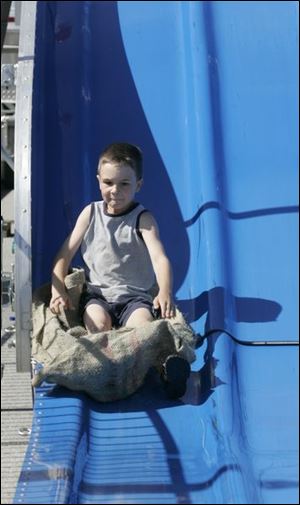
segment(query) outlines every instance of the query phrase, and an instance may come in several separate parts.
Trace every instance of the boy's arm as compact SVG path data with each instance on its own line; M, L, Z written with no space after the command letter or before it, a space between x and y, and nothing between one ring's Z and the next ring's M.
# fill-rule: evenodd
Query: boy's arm
M159 236L158 226L153 216L149 212L145 212L140 216L139 230L142 235L150 256L159 288L159 292L153 302L154 308L160 308L162 317L167 317L167 318L175 316L175 308L172 293L172 270L171 265L165 253L164 248Z
M70 301L65 287L64 280L68 272L71 261L79 248L85 233L88 227L90 219L91 205L87 205L83 210L79 216L72 232L67 238L56 256L54 262L52 274L52 279L50 307L51 311L57 315L60 311L60 305L64 308L70 308Z

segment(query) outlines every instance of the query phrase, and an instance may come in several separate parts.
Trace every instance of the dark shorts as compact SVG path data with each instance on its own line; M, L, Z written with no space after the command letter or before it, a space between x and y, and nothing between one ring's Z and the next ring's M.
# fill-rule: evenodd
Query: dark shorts
M93 293L87 290L84 290L81 296L80 300L79 309L81 318L83 318L84 312L88 304L91 300L95 300L110 316L112 321L112 326L116 328L127 325L126 323L131 315L134 311L140 308L144 308L148 309L154 318L156 318L156 314L153 308L152 302L142 297L134 297L123 302L111 303L106 300L103 296L96 293Z

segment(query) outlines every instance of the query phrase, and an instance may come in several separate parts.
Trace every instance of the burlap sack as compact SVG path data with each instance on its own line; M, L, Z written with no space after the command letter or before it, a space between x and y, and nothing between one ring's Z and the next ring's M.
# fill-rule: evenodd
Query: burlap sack
M194 349L196 341L196 337L192 329L185 321L181 313L177 309L175 318L157 320L137 328L122 328L90 335L83 327L78 324L77 313L78 303L84 280L83 270L78 270L66 278L66 283L75 311L67 311L59 317L55 316L47 306L50 299L50 285L44 286L35 293L33 304L33 326L32 355L38 362L42 362L44 366L33 378L32 384L36 386L44 380L62 385L72 390L84 391L96 400L103 402L111 401L125 398L136 391L142 385L148 371L152 366L160 369L167 356L171 354L177 354L185 358L191 363L195 358Z

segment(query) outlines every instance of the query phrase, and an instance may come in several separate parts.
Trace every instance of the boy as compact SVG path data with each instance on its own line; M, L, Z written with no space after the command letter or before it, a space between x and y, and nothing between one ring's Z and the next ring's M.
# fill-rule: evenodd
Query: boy
M70 301L63 283L72 260L80 246L86 269L87 284L81 298L81 307L84 324L89 333L95 333L122 326L137 327L154 319L152 309L159 309L163 319L175 316L175 310L172 294L172 276L171 267L159 237L158 227L152 214L133 199L142 186L142 154L139 148L130 144L122 143L114 143L107 147L100 156L97 176L103 201L94 202L85 207L79 216L73 230L56 256L53 269L50 308L54 314L58 314L61 308L70 308ZM189 373L189 364L177 356L169 360L170 370L179 364L186 379ZM158 292L153 300L152 290L155 286L157 280ZM185 386L180 392L185 391Z

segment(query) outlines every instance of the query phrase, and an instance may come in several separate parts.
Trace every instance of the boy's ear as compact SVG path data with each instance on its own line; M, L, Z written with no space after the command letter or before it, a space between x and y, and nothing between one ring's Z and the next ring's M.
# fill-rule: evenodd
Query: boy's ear
M139 179L137 182L137 188L136 192L138 192L141 188L143 184L143 179Z

